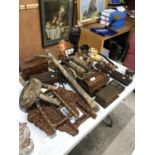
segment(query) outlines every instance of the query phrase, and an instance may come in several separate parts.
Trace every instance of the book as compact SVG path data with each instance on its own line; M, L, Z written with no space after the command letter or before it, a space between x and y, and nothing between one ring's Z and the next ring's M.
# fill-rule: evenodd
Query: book
M117 10L111 9L107 9L103 11L102 10L101 15L108 17L110 17L111 14Z
M100 20L100 23L106 26L109 26L110 23L108 21Z
M100 18L102 20L109 22L111 21L111 18L101 15Z

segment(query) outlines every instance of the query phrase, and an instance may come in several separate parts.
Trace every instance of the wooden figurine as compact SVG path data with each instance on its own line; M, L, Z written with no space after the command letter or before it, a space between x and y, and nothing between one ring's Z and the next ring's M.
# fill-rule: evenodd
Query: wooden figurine
M65 61L66 59L66 55L65 51L67 48L67 42L64 40L60 40L58 46L60 54L59 53L59 58L61 61Z

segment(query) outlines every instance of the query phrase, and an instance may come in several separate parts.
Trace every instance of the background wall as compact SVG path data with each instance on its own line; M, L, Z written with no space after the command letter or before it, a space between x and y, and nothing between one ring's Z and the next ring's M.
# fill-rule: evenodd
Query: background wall
M39 8L35 8L37 9L21 10L19 13L19 53L20 59L22 59L26 57L29 57L44 51L47 48L42 48L41 28L40 23L40 17ZM39 3L39 0L20 0L19 2L20 5L33 4ZM46 47L51 50L55 54L57 55L58 51L57 45L54 45Z
M22 59L26 57L29 57L44 51L45 49L46 48L42 48L41 30L40 21L40 17L39 8L35 8L37 9L21 10L19 13L19 53L20 59ZM19 0L19 5L34 4L39 3L39 0ZM49 49L55 54L57 55L58 53L57 45L54 45L46 47ZM74 11L75 11L74 18L74 25L76 22L76 16L77 18L76 7L75 8ZM73 5L76 6L76 3ZM109 0L105 0L107 1Z

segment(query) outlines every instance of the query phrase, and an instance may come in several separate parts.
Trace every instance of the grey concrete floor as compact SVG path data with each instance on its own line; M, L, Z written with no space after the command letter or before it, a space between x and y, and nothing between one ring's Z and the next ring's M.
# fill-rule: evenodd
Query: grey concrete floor
M87 137L81 141L81 143L76 146L68 155L131 155L134 149L135 145L135 116L134 118L135 112L135 94L131 93L126 99L122 101L123 103L118 106L110 115L113 121L113 127L111 128L106 126L106 125L104 121L99 124Z

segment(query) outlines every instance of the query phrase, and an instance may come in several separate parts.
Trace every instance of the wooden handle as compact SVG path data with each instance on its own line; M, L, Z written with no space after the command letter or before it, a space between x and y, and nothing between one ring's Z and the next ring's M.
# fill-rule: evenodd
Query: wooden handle
M60 102L58 99L50 97L42 93L40 93L39 98L49 103L53 104L57 106L60 106L61 103Z

